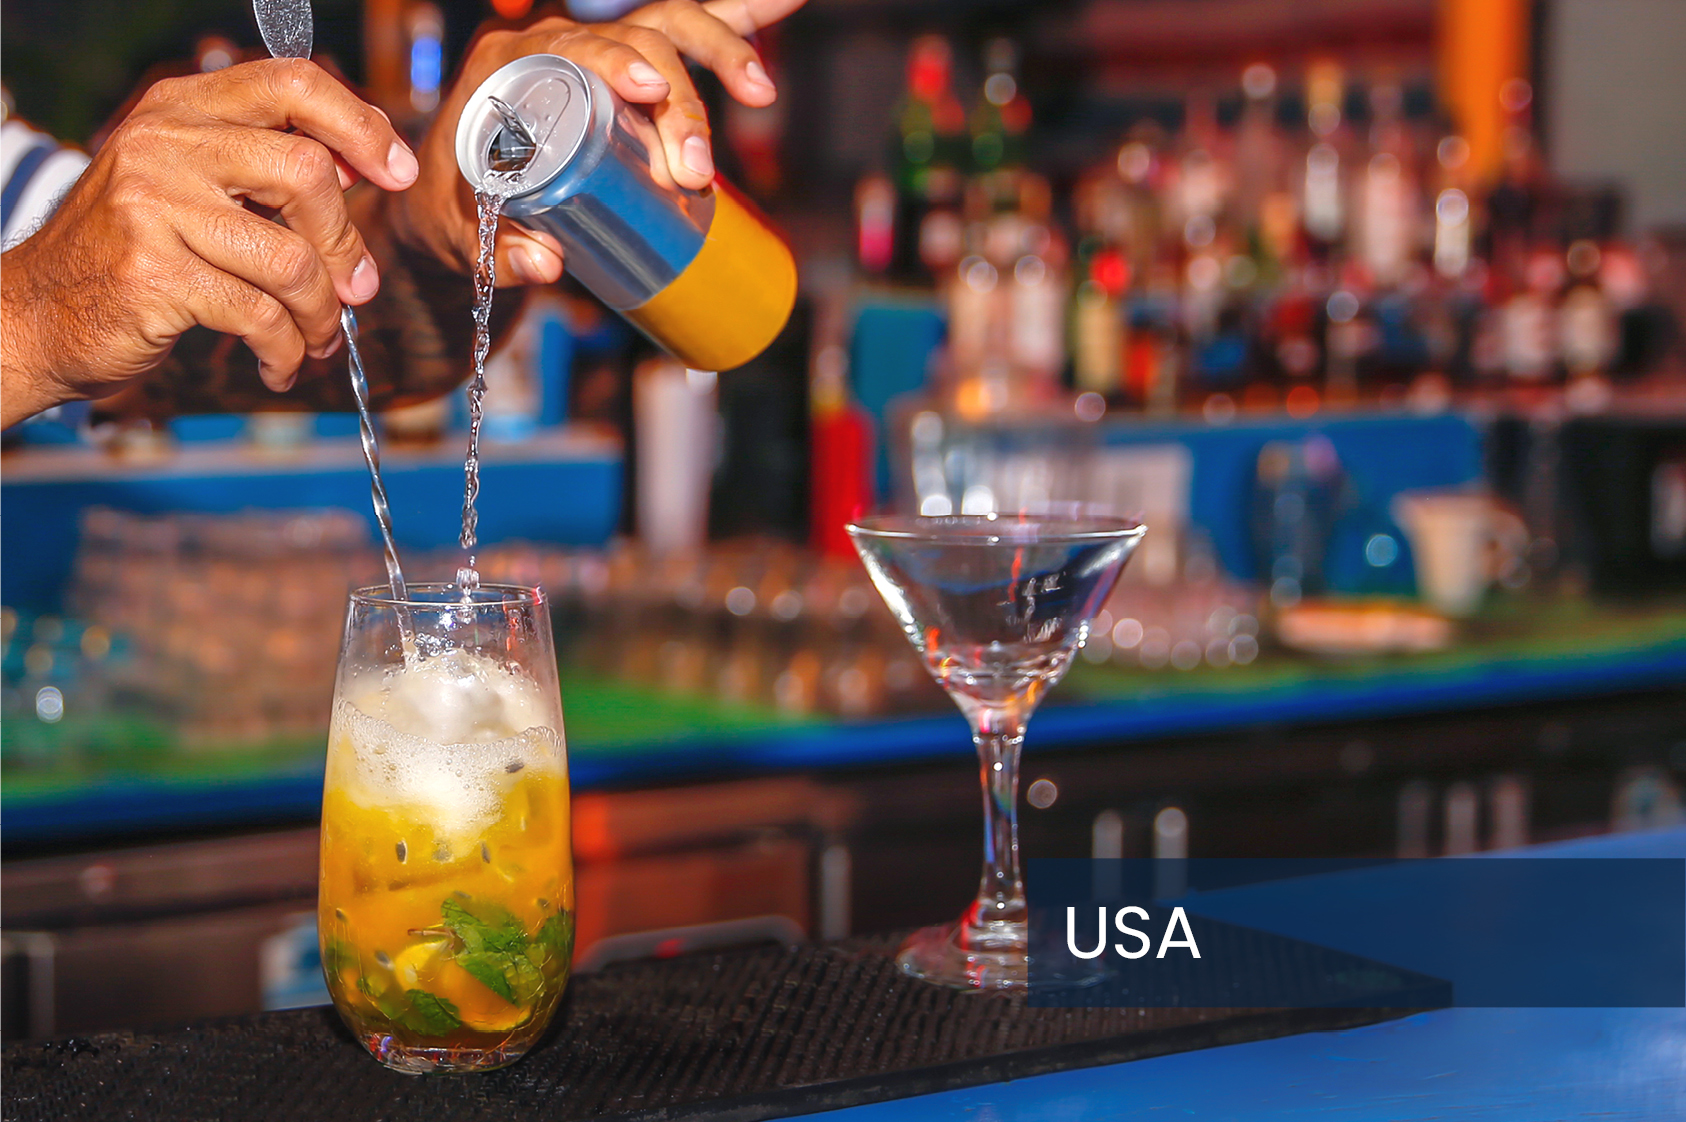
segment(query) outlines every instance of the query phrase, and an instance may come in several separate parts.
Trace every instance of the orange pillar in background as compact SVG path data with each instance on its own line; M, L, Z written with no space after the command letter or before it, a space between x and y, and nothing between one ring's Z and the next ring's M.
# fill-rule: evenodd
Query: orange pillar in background
M1501 103L1501 89L1512 79L1530 80L1529 65L1530 0L1440 0L1438 19L1438 81L1441 100L1459 132L1470 143L1470 170L1477 181L1491 181L1502 167L1504 133L1509 116Z

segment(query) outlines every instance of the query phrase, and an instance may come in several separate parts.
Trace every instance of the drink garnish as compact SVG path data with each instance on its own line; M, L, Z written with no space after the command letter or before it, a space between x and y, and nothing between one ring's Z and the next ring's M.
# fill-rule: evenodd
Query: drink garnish
M544 980L539 968L549 953L547 949L533 944L516 918L495 905L478 905L491 919L475 915L454 900L447 899L442 906L445 924L459 943L454 959L461 968L511 1004L526 1004L542 989Z
M422 1036L444 1036L462 1026L456 1006L448 1000L416 988L406 989L401 1000L395 1000L390 991L377 992L365 976L360 976L357 984L359 991L372 1000L382 1015L392 1022Z

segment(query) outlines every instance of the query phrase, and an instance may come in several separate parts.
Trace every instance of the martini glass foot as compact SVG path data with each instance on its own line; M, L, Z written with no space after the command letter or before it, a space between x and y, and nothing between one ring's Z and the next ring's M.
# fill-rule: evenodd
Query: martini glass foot
M1029 988L1024 924L1005 924L974 928L960 920L954 923L920 929L905 941L897 955L897 962L903 972L931 983L960 989L996 992L1023 993Z

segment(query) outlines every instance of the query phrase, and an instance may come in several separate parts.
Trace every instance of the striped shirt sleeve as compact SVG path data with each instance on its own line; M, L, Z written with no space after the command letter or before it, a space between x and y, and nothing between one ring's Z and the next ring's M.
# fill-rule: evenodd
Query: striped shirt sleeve
M60 200L88 164L88 157L77 150L60 145L50 137L15 119L7 119L0 127L0 245L9 248L33 234L56 208Z

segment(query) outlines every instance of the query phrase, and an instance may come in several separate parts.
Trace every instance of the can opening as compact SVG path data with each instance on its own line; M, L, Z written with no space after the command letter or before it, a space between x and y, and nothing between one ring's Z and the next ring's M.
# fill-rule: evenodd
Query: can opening
M530 163L537 150L537 141L517 111L503 100L491 95L488 99L502 121L502 126L491 139L486 158L489 169L499 173L512 173L521 171Z
M501 180L497 187L505 193L519 194L551 182L574 160L591 128L594 109L590 81L578 66L558 56L532 55L510 62L486 79L464 107L458 123L455 142L458 167L470 184L491 189L490 176Z

